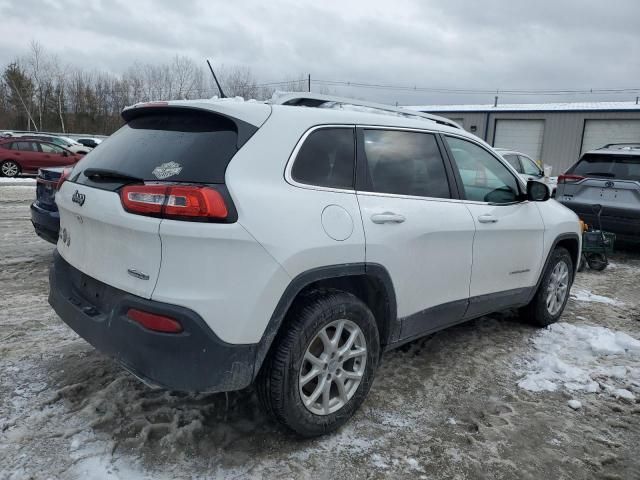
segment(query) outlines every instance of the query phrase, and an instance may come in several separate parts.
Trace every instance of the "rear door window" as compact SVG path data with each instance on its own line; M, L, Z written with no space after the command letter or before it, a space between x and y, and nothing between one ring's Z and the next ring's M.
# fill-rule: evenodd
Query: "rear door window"
M23 141L19 142L14 142L12 148L14 150L33 152L37 152L38 150L37 146L34 142L30 142Z
M78 163L76 171L81 172L89 168L109 170L147 181L162 181L208 183L224 183L225 172L229 162L241 146L238 142L238 129L235 121L214 113L196 110L175 109L145 112L142 116L135 117L103 143L100 149L93 150ZM87 182L86 177L80 174L76 177L76 181L83 183Z
M579 162L570 173L587 177L594 177L633 180L637 181L640 180L640 155L625 155L589 154L585 154Z
M297 155L291 171L291 176L296 182L325 187L345 189L354 189L355 142L354 127L328 127L313 131L305 140Z
M451 194L443 159L434 134L429 133L376 129L364 129L364 152L366 157L369 183L372 191L382 193L439 198L450 198Z

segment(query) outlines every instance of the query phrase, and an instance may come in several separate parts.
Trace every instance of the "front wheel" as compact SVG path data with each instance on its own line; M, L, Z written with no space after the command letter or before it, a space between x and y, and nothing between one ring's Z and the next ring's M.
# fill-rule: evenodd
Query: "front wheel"
M568 300L570 288L573 282L573 261L568 251L562 247L557 247L553 252L537 291L531 302L521 310L521 314L531 323L540 327L544 327L556 322L563 312Z
M15 162L10 160L5 160L0 166L0 171L4 177L16 177L20 173L20 169L19 165Z
M285 331L279 337L263 367L258 380L258 394L267 411L283 424L302 436L311 437L328 433L340 427L354 414L366 397L374 378L379 356L379 337L375 320L369 308L358 297L346 292L325 290L315 292L301 299L288 315Z

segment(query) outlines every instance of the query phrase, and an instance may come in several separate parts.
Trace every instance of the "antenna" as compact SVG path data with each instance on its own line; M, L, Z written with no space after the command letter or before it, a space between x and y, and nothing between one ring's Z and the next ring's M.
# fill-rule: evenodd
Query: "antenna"
M206 61L213 77L218 89L220 93L220 97L223 98L227 98L222 89L220 83L219 83L211 64L209 60L207 59Z

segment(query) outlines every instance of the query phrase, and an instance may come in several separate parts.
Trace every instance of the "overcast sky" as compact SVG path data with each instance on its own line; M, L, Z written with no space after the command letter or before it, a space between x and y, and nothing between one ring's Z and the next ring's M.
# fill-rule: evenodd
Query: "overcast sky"
M210 56L215 64L250 66L259 83L282 80L308 73L316 79L454 89L541 89L640 88L640 0L459 0L314 1L264 0L203 1L193 0L0 0L0 61L3 65L27 51L30 40L35 40L68 63L119 73L136 61L167 62L176 54L187 55L199 61ZM406 92L378 89L340 88L335 93L400 104L493 103L493 93L465 95L429 92ZM500 103L558 101L633 100L638 93L620 95L500 96Z

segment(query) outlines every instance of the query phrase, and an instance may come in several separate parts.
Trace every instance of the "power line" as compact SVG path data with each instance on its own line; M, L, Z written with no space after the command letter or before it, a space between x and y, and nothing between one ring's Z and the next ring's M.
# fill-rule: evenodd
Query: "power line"
M440 87L424 87L401 85L380 84L348 81L315 79L311 82L318 84L328 86L360 88L407 91L455 94L489 94L512 95L536 95L540 96L547 95L591 94L607 94L640 93L640 88L601 88L579 89L474 89L470 88L464 89L460 89Z

